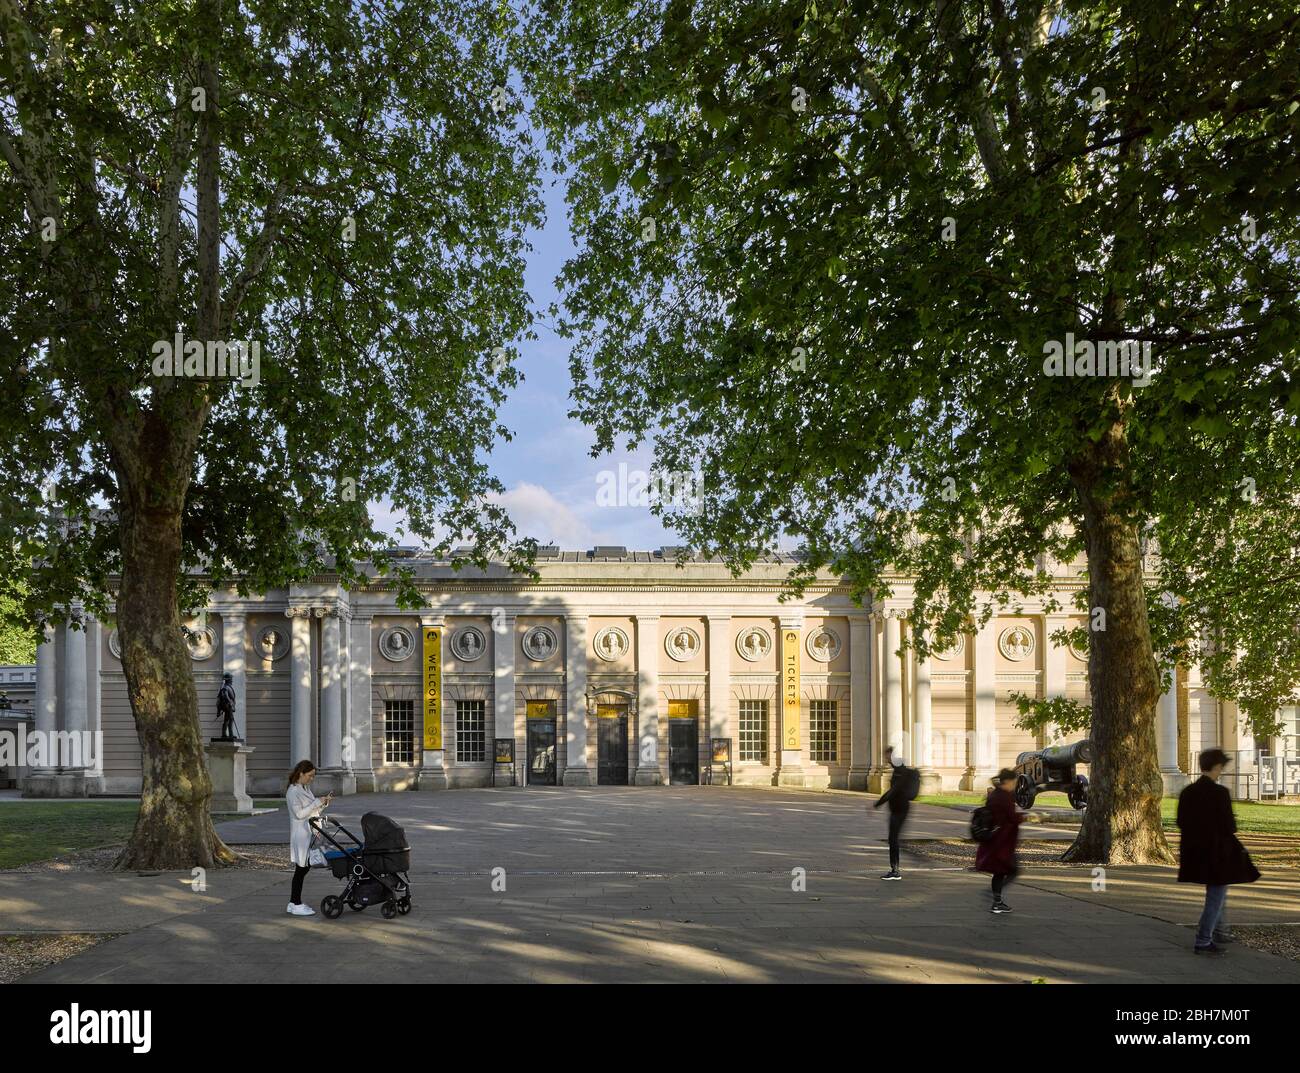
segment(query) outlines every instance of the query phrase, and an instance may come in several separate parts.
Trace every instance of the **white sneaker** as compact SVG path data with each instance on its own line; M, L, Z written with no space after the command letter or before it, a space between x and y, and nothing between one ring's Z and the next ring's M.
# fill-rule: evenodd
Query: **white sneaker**
M287 911L290 915L307 916L315 915L315 911L309 906L305 904L297 904L289 903Z

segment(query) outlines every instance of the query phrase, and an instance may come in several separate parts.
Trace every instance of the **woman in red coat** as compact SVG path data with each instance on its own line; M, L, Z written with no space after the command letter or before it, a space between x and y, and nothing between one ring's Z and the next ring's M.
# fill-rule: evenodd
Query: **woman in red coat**
M991 838L978 846L975 869L992 875L992 913L999 914L1011 912L1010 908L1002 899L1002 888L1017 876L1016 848L1018 840L1018 828L1023 818L1016 805L1013 794L1017 779L1016 771L1004 768L993 781L995 785L989 792L986 804L990 808L995 829Z

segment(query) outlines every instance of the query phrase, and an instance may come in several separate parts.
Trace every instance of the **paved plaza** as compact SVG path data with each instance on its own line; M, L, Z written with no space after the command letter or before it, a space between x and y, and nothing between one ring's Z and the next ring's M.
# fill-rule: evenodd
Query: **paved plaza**
M359 815L374 809L402 823L412 846L413 912L389 921L373 909L332 920L286 916L289 873L237 870L208 873L206 892L191 891L188 872L147 876L92 873L0 875L0 930L8 932L128 932L26 979L32 982L659 982L1190 982L1300 982L1300 964L1237 946L1219 961L1194 957L1189 950L1203 888L1178 885L1170 868L1111 868L1100 892L1089 869L1033 868L1007 894L1015 912L1002 918L988 914L987 876L906 853L903 882L886 883L885 815L861 794L697 787L509 789L363 795L341 799L331 812L359 833ZM1300 883L1294 873L1231 891L1228 914L1236 924L1300 922ZM907 833L912 839L963 837L969 817L960 810L916 805ZM221 824L222 836L233 843L287 843L287 821L283 811ZM325 871L312 871L304 896L313 906L342 886ZM1071 837L1064 830L1035 827L1029 837ZM504 869L505 891L493 890L493 870ZM794 891L795 869L806 870L806 890Z

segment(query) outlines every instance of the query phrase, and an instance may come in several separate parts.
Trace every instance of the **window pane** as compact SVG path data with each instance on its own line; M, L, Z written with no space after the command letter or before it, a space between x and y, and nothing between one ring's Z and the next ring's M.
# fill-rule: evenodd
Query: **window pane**
M487 760L485 710L485 702L481 700L457 700L456 705L456 758L458 762L482 762Z
M415 700L385 700L384 748L384 761L390 763L415 763Z
M810 757L813 762L832 763L837 761L837 700L811 700L809 708L809 739Z
M768 702L764 700L742 700L740 704L739 719L739 761L768 762Z

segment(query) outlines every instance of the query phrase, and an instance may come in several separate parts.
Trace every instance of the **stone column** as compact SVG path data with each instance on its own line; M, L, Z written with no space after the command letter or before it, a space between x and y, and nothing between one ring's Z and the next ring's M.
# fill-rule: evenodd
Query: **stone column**
M1065 696L1067 691L1067 647L1055 644L1051 638L1053 633L1068 627L1069 622L1067 616L1051 614L1044 617L1044 699L1051 699ZM1055 725L1048 725L1044 734L1047 746L1057 744L1062 736Z
M976 636L973 666L974 690L974 733L969 745L968 766L963 788L978 791L986 788L997 769L996 686L996 644L995 619L979 629Z
M563 786L591 786L593 781L587 758L587 650L588 616L584 614L567 614L566 619L565 653L566 661L566 765L563 777Z
M916 743L915 755L910 762L919 768L921 779L921 793L937 793L941 788L941 778L933 763L933 732L931 670L930 656L921 657L912 648L914 668L913 715L914 738Z
M849 789L865 791L868 787L870 774L871 716L871 694L870 653L873 624L868 616L850 618L850 707L851 721Z
M311 609L307 607L290 607L284 613L291 619L290 724L289 764L294 766L301 760L310 758L312 707L312 654Z
M56 794L55 780L56 771L53 753L57 728L57 703L58 699L55 632L52 626L46 623L37 647L36 658L36 687L34 717L34 727L44 764L29 768L23 787L23 797L50 797Z
M659 760L659 657L658 615L638 615L636 616L638 701L637 729L638 735L635 756L635 766L632 773L634 785L660 785L663 781Z
M1187 785L1188 777L1179 769L1177 756L1178 736L1178 704L1177 673L1175 667L1171 687L1160 696L1157 707L1157 743L1159 767L1165 794L1176 794Z
M884 664L883 684L884 692L885 745L897 751L905 749L903 728L902 687L902 665L898 650L901 644L901 620L897 612L887 614L884 625L884 639L882 657Z
M62 771L84 779L85 758L82 754L88 723L88 694L86 634L83 613L80 608L75 608L64 627L64 707L65 755L58 759L70 762L59 765ZM84 784L80 795L71 786L67 789L76 796L84 795Z
M345 614L340 607L328 608L322 622L320 761L321 772L317 779L324 789L340 794L356 793L356 779L345 771L343 757L343 685L345 670L342 655L342 632Z
M222 630L222 652L223 672L231 675L231 683L235 696L235 709L238 732L247 744L250 736L247 705L247 674L245 629L247 616L241 611L221 610Z
M515 739L516 709L515 684L515 649L516 617L512 612L494 617L493 626L494 678L494 733L496 738ZM525 784L525 757L518 755L518 743L516 743L515 767L513 773L519 786ZM496 785L506 785L513 774L508 765L495 765Z
M448 787L445 760L445 746L447 729L446 716L446 691L445 668L443 660L443 644L446 640L446 627L444 617L440 614L424 613L420 620L420 664L423 689L424 661L426 657L424 632L435 627L440 630L437 656L439 669L438 718L441 725L443 749L421 751L421 766L417 779L417 790L442 790ZM423 711L424 700L421 692L421 715ZM421 731L423 734L423 720L421 720Z
M785 710L785 634L792 630L796 635L796 654L803 657L804 623L803 617L783 616L779 619L779 657L778 664L781 681L778 697L780 715L779 732L781 738L780 763L777 781L778 786L804 787L808 783L803 761L807 750L806 739L802 725L802 670L800 676L798 706L792 714ZM787 720L793 720L795 733L800 746L796 749L786 749ZM800 658L798 667L803 668L804 659Z
M730 738L733 778L736 766L739 744L730 728L731 714L731 617L727 615L709 615L707 619L708 671L707 697L708 709L707 725L709 737ZM723 785L724 774L720 768L714 771L714 785ZM712 741L706 743L706 755L712 758Z
M103 748L102 701L102 654L104 634L102 624L96 619L89 619L87 625L87 646L89 685L89 707L88 728L94 748L93 758L88 758L87 777L94 780L94 785L87 788L87 793L103 793Z
M372 614L354 613L351 622L349 650L351 695L349 708L351 726L347 745L344 752L345 763L349 760L358 792L372 792L376 789L373 762L372 717Z

